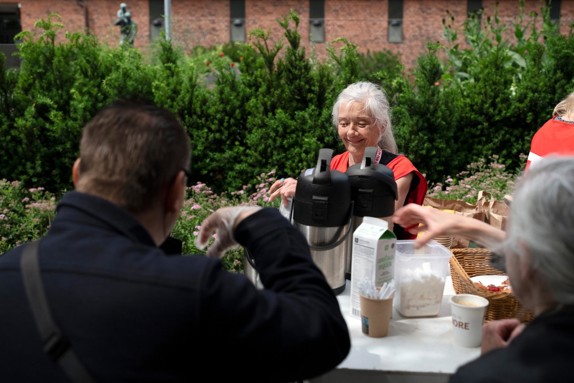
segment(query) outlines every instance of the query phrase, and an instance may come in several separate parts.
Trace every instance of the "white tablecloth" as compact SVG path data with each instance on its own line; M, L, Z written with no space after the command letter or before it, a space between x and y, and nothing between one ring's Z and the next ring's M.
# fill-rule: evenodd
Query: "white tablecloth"
M373 381L392 382L446 382L449 376L461 365L479 356L480 348L466 348L453 345L451 338L451 314L448 299L454 292L451 279L447 276L440 312L436 317L418 318L404 318L395 310L390 324L388 336L383 338L372 338L362 334L360 319L350 315L350 284L348 280L345 290L337 297L349 328L352 340L352 348L347 358L334 371L311 381L318 383L360 378L362 383Z

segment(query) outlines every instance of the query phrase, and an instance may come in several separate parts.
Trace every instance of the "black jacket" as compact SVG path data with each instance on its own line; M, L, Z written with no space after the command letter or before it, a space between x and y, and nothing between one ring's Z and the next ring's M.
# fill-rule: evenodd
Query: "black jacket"
M566 306L559 310L537 316L506 348L494 350L459 368L451 379L449 383L496 383L500 382L515 383L547 383L570 382L574 381L573 365L574 361L574 306Z
M130 214L102 199L71 191L59 203L56 217L46 237L41 240L39 248L41 270L47 297L55 320L69 339L80 360L91 374L100 382L192 382L202 376L211 381L289 381L317 376L337 366L348 354L350 347L349 333L335 296L320 270L313 263L305 238L276 209L266 208L245 219L237 228L235 236L254 258L266 289L258 290L244 275L227 272L219 260L201 256L168 256L155 246L147 232ZM68 382L63 372L42 350L40 340L23 287L19 264L22 246L0 256L0 383Z

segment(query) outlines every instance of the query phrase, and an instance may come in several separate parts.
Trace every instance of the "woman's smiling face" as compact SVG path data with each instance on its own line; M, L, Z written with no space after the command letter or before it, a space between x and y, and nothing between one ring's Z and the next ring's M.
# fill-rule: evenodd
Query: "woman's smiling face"
M338 122L337 127L339 136L343 142L347 150L358 162L364 155L365 148L371 146L377 146L382 134L381 129L377 126L374 118L365 109L364 104L359 102L353 102L344 104L339 107Z

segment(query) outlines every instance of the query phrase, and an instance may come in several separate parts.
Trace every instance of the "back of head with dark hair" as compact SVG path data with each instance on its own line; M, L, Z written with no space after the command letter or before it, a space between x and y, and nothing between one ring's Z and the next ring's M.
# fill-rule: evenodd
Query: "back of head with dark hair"
M80 191L96 195L109 200L133 212L139 212L145 209L181 169L188 169L191 157L189 138L183 126L172 113L149 102L140 100L118 100L102 110L84 127L80 147L80 175L76 188Z

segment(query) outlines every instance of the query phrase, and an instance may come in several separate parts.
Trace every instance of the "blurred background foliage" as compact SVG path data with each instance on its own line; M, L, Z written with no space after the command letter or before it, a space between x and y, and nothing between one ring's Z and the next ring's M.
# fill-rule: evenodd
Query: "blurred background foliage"
M27 188L41 188L57 196L72 188L70 170L76 156L82 127L102 107L118 97L144 97L172 110L184 123L192 141L194 181L206 184L215 193L233 192L257 183L260 175L274 170L277 177L297 177L302 170L314 166L320 148L332 148L337 153L344 151L331 121L331 108L338 93L351 82L366 80L380 84L386 91L392 106L393 126L400 152L405 153L426 176L432 191L455 179L471 164L490 159L494 154L507 173L518 174L522 168L532 134L551 116L554 105L574 90L574 40L571 32L561 35L544 8L539 13L517 15L512 27L512 41L506 40L508 26L502 25L496 16L468 19L460 29L453 17L444 17L444 43L430 43L414 68L404 68L399 57L388 51L361 53L352 42L341 39L330 42L327 59L319 60L300 46L299 17L294 11L277 21L285 33L282 41L272 43L266 30L252 30L246 44L231 43L216 47L197 47L188 55L167 41L161 41L146 54L127 46L113 48L100 44L94 36L77 33L66 34L61 43L62 21L56 14L35 23L42 33L22 32L18 37L19 68L7 69L0 53L0 178L19 182Z

